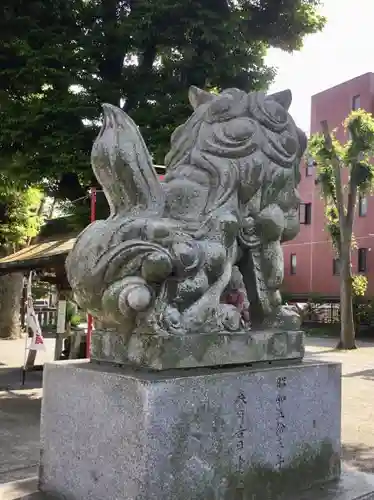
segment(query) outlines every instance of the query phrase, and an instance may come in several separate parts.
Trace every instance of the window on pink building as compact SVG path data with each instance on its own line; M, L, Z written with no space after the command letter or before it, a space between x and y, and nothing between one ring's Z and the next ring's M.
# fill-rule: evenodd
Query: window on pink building
M337 257L333 259L333 275L336 276L340 275L340 259Z
M359 216L362 217L363 217L367 215L368 205L368 200L366 196L362 195L360 195L359 198Z
M365 273L367 270L367 248L359 248L358 251L358 272L360 272Z
M301 203L299 209L299 220L300 224L308 225L311 224L312 210L312 204L310 203Z
M290 273L291 275L295 275L296 273L296 265L297 263L296 254L291 254L290 257Z
M352 110L356 110L360 108L360 95L355 95L352 99Z

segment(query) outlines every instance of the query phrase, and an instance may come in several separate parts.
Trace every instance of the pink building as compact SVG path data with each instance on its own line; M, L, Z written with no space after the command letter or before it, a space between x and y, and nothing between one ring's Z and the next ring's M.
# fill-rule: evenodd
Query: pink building
M315 185L315 169L311 162L301 166L301 180L299 188L302 201L300 212L301 231L295 240L283 244L285 264L285 276L283 289L286 293L305 296L311 293L317 293L326 296L337 297L339 293L339 282L338 269L328 232L325 228L324 206L320 197L319 187ZM341 141L345 140L343 122L352 109L362 108L370 112L374 111L374 73L368 73L312 96L311 105L311 135L319 131L321 121L327 120L330 130L337 129L337 138ZM368 296L374 296L374 196L360 199L356 212L354 224L354 233L358 248L352 251L353 273L361 272L368 277Z

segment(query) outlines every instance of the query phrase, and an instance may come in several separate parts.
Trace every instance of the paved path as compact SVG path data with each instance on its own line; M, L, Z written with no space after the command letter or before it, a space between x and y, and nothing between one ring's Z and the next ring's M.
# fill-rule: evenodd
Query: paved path
M358 342L359 349L345 352L334 350L335 339L307 339L307 357L318 358L329 361L342 362L342 394L343 398L342 407L342 427L343 459L363 471L374 472L374 343Z
M14 340L6 340L0 339L0 369L5 366L8 367L19 367L23 365L25 353L25 338ZM37 364L52 360L54 355L54 350L55 340L52 338L45 338L46 352L38 352L35 362Z
M25 388L20 387L20 368L23 358L23 341L0 341L0 402L0 483L30 477L36 474L39 451L39 422L42 376L41 372L32 372L27 375ZM343 459L362 470L374 472L374 343L360 343L360 350L347 352L333 351L335 341L330 339L309 339L307 343L307 358L335 361L343 363L343 414L342 423ZM40 355L40 361L53 359L53 341L47 338L47 352Z
M39 456L39 431L40 409L42 390L42 372L29 372L26 377L24 387L21 386L21 366L23 365L25 349L25 340L0 340L0 484L5 482L18 480L36 475ZM42 364L53 359L54 351L54 339L45 339L46 352L37 353L36 364Z

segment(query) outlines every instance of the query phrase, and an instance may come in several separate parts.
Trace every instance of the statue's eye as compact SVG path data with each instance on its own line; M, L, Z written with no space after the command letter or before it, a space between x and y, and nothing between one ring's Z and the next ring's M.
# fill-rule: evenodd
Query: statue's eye
M213 115L219 115L228 112L230 108L232 100L232 96L223 96L213 101L209 108L210 113Z

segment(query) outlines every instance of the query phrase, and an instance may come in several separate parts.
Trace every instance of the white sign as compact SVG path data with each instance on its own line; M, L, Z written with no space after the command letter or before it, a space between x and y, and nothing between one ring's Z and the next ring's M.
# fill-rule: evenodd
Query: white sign
M31 329L33 336L30 344L27 348L31 350L42 351L46 351L44 340L39 322L34 309L32 294L31 285L32 287L32 271L29 276L28 284L27 289L27 333L29 329Z

